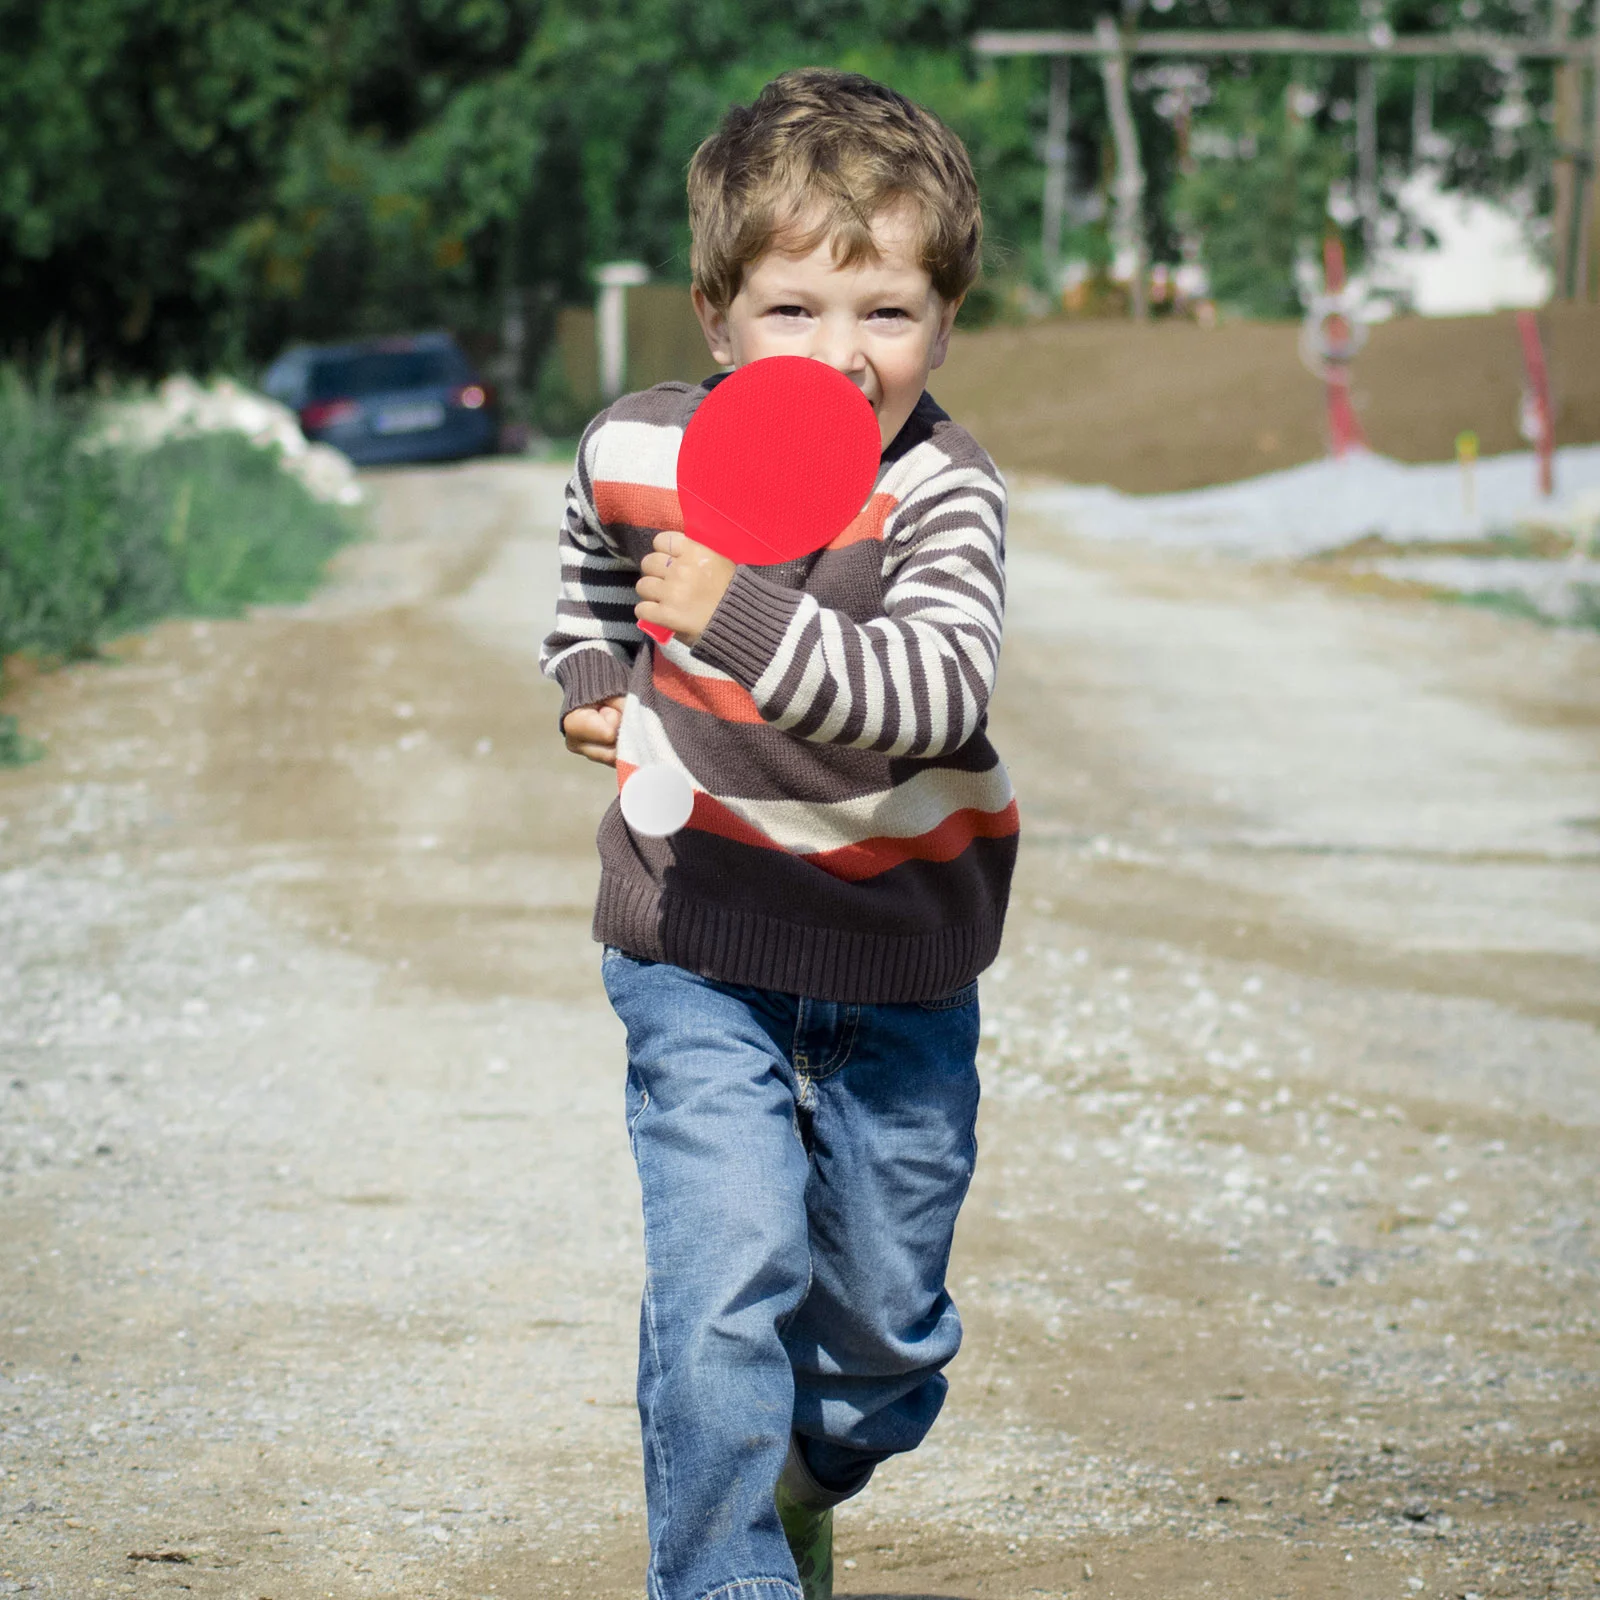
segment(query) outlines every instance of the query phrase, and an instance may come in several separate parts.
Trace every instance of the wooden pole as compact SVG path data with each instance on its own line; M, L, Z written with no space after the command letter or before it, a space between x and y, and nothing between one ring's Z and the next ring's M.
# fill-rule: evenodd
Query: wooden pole
M1146 254L1142 208L1145 182L1128 90L1128 57L1124 41L1110 17L1100 17L1096 32L1117 158L1114 235L1117 254L1131 273L1131 313L1136 321L1147 319Z
M1041 252L1046 285L1053 304L1060 293L1061 241L1069 184L1069 90L1070 58L1057 57L1050 60L1045 145L1045 181L1043 195Z
M1372 59L1364 59L1358 66L1357 127L1357 198L1361 219L1366 271L1370 272L1377 253L1380 197L1379 188L1377 116L1377 65Z
M1415 164L1430 159L1433 152L1433 102L1434 68L1432 60L1425 60L1418 64L1414 81L1411 160Z
M1552 224L1555 264L1555 298L1576 299L1578 288L1576 269L1578 250L1577 210L1581 210L1580 175L1576 158L1582 118L1583 76L1580 64L1569 60L1559 65L1555 75L1554 132L1556 152L1553 169L1554 206ZM1565 43L1570 34L1572 15L1569 0L1555 0L1552 39Z
M1590 127L1587 141L1589 204L1589 226L1585 236L1587 247L1582 276L1578 280L1586 297L1600 301L1600 0L1595 0L1591 39L1592 63L1590 78L1591 98Z

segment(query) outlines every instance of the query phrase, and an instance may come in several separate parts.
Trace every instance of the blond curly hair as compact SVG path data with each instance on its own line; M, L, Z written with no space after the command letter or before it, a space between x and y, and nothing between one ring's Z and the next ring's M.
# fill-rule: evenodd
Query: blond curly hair
M784 73L766 85L751 106L733 106L693 156L688 173L692 281L714 307L724 311L737 295L748 267L775 246L800 255L831 239L835 263L847 267L878 258L871 225L885 210L907 205L915 220L919 259L945 302L960 301L979 274L982 238L981 204L968 153L958 137L934 115L893 90L860 74L808 67Z

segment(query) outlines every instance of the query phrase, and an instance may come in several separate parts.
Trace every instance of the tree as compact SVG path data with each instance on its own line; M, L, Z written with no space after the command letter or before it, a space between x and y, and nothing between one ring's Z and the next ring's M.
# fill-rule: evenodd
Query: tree
M976 63L964 49L973 27L1090 26L1107 0L574 0L131 0L0 0L0 74L8 99L0 134L0 338L10 350L35 346L54 329L94 367L138 371L261 361L290 339L439 323L488 336L512 293L548 304L588 297L591 267L612 255L639 255L666 276L686 272L682 187L686 159L725 108L785 65L835 62L873 72L936 108L968 139L984 190L996 277L1036 277L1045 76L1040 62ZM1346 155L1350 68L1317 69L1320 106L1296 133L1280 117L1285 80L1256 68L1247 93L1225 63L1202 72L1202 123L1236 142L1254 127L1263 170L1236 173L1268 206L1234 205L1240 238L1224 245L1226 206L1200 182L1181 189L1192 216L1208 215L1213 253L1279 275L1308 192ZM1435 103L1449 181L1495 193L1544 172L1547 131L1538 117L1495 134L1487 119L1516 100L1493 63L1464 63L1438 73ZM1139 20L1149 26L1362 26L1381 0L1149 0ZM1134 96L1150 178L1146 222L1158 258L1177 251L1179 138L1167 95L1149 81ZM1545 27L1531 0L1389 0L1388 21L1400 29L1462 21L1515 32ZM1095 73L1075 74L1075 144L1091 175L1104 163L1103 108ZM1408 69L1388 68L1380 108L1382 149L1397 160L1407 151L1412 110ZM1527 73L1524 100L1539 108L1548 98L1548 72ZM1290 150L1306 181L1284 177Z

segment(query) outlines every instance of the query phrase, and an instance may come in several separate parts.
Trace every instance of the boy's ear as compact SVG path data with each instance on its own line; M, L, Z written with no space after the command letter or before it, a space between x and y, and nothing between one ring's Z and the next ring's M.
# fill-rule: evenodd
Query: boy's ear
M939 368L945 362L954 322L965 297L964 295L950 302L944 302L942 306L936 336L932 346L930 364L930 371Z
M726 311L714 307L701 288L696 286L691 289L691 300L712 357L720 366L733 366L733 355Z

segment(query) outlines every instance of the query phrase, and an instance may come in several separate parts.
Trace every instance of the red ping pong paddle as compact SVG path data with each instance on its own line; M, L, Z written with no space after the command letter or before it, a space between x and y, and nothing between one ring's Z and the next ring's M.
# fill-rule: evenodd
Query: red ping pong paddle
M773 356L742 366L719 382L699 405L685 430L678 455L676 480L686 535L738 564L775 565L808 555L830 543L860 512L872 489L882 453L878 424L870 403L856 384L822 361L796 356ZM642 631L663 644L672 632L656 624L640 622Z

